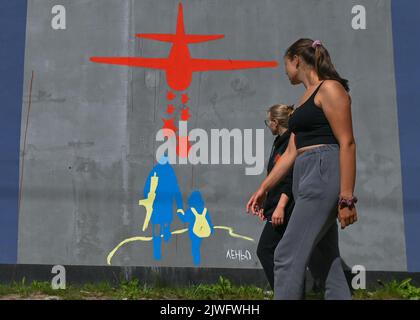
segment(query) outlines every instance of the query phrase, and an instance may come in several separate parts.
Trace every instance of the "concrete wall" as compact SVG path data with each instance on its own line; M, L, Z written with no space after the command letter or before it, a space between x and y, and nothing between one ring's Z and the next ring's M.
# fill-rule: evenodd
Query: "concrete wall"
M17 264L106 265L108 255L117 244L127 238L151 235L151 228L141 232L145 211L139 204L148 175L155 164L156 133L163 125L162 118L166 118L168 84L163 71L98 64L88 61L91 56L122 56L167 57L171 44L135 38L136 33L175 33L178 1L126 0L76 0L59 2L66 7L67 30L53 30L51 8L58 3L52 0L32 0L27 3L27 11L20 149L21 197L19 219ZM292 87L284 73L282 57L286 48L295 40L302 37L321 39L330 51L338 71L350 81L354 132L357 144L357 186L359 222L339 234L342 256L348 265L363 264L368 270L407 271L397 97L394 64L391 1L269 0L256 1L248 0L183 0L186 32L193 34L225 34L225 39L190 46L192 56L213 59L278 60L279 68L196 73L188 91L190 112L189 128L218 129L263 129L266 107L276 103L298 103L304 87ZM244 165L173 165L185 205L193 189L201 192L215 226L231 227L235 233L255 240L233 237L224 229L216 229L214 235L202 241L200 266L224 268L261 268L255 252L263 224L245 214L246 202L265 175L247 176ZM113 255L112 266L159 266L182 267L194 266L190 250L191 242L187 233L181 233L164 242L160 261L154 258L152 241L134 241L123 246ZM367 30L352 30L352 6L363 4L367 11ZM267 159L273 137L265 131L265 154ZM171 231L183 229L185 225L175 216L175 211ZM227 253L232 249L245 255L246 259L232 259Z

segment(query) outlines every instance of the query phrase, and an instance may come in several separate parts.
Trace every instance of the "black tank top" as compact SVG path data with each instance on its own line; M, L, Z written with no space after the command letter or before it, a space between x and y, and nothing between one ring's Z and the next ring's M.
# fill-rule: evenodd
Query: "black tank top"
M295 141L297 149L308 146L322 144L339 144L335 137L322 109L316 106L314 99L323 82L322 82L313 93L306 102L296 109L290 117L288 122L289 130L295 134Z

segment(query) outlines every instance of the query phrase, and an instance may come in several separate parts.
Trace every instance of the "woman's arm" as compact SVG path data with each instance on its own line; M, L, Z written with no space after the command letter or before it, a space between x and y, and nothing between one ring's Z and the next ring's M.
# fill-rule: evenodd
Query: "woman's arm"
M346 198L351 198L354 192L356 173L356 146L353 134L351 110L351 100L348 94L342 86L337 81L327 80L320 89L319 94L320 103L325 115L340 146L340 195ZM339 213L339 219L343 228L357 221L357 214L355 209L351 210L347 208L343 208Z
M289 196L287 194L283 193L281 195L278 203L275 210L274 211L272 217L272 225L275 226L282 225L284 222L284 217L285 213L284 211L286 207L289 200Z
M294 162L297 156L297 152L295 142L295 135L292 133L290 136L288 146L286 150L283 154L281 160L277 162L273 168L270 173L264 180L257 191L253 194L247 204L247 212L251 211L255 214L262 208L262 204L265 199L266 193L273 187L288 173Z
M291 133L289 140L287 149L286 150L281 157L281 161L277 161L275 165L269 175L265 178L260 187L266 192L270 191L289 171L293 165L297 156L297 152L295 142L295 134Z

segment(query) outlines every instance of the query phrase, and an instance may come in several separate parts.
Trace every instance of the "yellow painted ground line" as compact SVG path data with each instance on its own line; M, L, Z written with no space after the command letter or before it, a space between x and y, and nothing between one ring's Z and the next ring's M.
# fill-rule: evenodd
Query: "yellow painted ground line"
M107 259L107 264L111 266L111 261L113 257L120 248L124 245L131 242L140 241L144 241L144 242L153 240L152 239L152 237L139 236L128 238L121 242L108 254ZM215 226L214 229L228 230L230 236L235 238L239 238L248 241L255 242L255 240L249 237L244 236L237 234L233 232L233 228L224 226ZM178 230L176 230L170 233L173 235L180 234L187 232L189 230L186 228Z

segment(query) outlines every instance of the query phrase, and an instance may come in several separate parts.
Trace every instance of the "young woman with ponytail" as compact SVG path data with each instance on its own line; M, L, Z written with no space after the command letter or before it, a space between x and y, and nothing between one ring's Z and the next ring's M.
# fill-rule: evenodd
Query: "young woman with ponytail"
M292 170L290 169L285 178L269 191L262 210L258 212L259 219L267 221L259 239L257 250L257 254L265 273L271 288L274 289L274 252L286 229L288 221L294 206L294 202L292 194ZM282 155L287 148L290 137L290 132L288 129L289 116L293 113L295 107L291 106L278 104L270 107L267 113L267 118L264 122L274 136L276 136L271 151L267 167L267 175L270 173L276 163L281 160Z
M312 253L317 250L323 258L316 263L322 264L320 269L324 270L325 299L351 299L351 293L344 274L338 246L338 237L337 216L342 229L358 221L355 205L357 198L353 195L356 175L356 148L353 132L348 81L340 77L333 64L327 50L319 40L300 39L288 48L284 57L286 73L292 85L304 84L306 91L299 105L289 119L290 140L282 158L274 167L247 203L247 211L251 210L254 214L260 214L268 192L282 180L293 165L293 184L292 191L295 203L287 228L274 253L274 299L300 299L303 293L305 272Z

